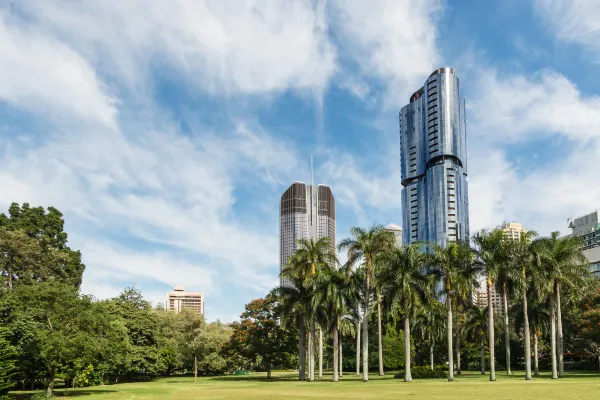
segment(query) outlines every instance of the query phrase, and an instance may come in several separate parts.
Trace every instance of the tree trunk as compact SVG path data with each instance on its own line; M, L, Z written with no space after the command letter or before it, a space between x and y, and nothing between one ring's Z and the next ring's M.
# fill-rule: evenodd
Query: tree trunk
M197 378L197 357L195 354L194 361L194 381L196 384Z
M410 322L407 314L404 319L404 341L405 363L405 382L412 382L411 367L410 341Z
M484 337L484 333L482 333L481 338L481 374L484 375L485 375L485 350Z
M378 316L378 348L379 370L379 376L383 376L384 374L383 358L382 345L382 339L381 316L381 297L378 292L377 296Z
M551 326L550 332L551 350L552 372L552 379L558 379L557 369L556 350L556 330L555 311L554 298L554 294L550 294L550 328Z
M434 345L432 341L430 344L430 366L431 370L434 370Z
M362 355L362 361L363 383L368 381L368 330L369 308L370 286L370 278L369 276L370 270L366 272L365 287L364 310L363 322ZM368 261L368 267L370 267L370 260L366 260Z
M308 380L313 383L315 379L315 340L316 336L315 331L315 324L314 317L311 317L310 329L309 340L309 375Z
M488 272L487 281L488 309L488 322L489 342L490 364L490 376L489 381L496 381L495 372L495 355L494 318L494 313L492 299L492 283L490 274Z
M333 333L333 382L338 382L339 380L339 369L338 364L339 360L339 356L338 333L338 326L337 322L334 322L332 335Z
M305 380L306 378L306 328L304 318L301 318L299 325L299 380Z
M342 361L343 356L342 349L342 341L343 337L340 331L339 338L339 375L340 377L343 376L343 366Z
M556 304L557 326L557 342L558 364L558 377L563 379L564 375L564 349L562 321L561 303L560 284L559 282L556 282Z
M47 389L47 397L50 398L51 398L53 394L53 390L55 381L55 372L53 371L50 376L50 377Z
M512 375L511 366L510 343L509 321L508 310L508 295L506 285L505 283L503 286L503 294L504 316L504 327L505 341L506 363L506 371L508 375Z
M539 370L538 353L538 340L537 327L534 323L533 327L534 333L534 375L536 376L540 376Z
M323 335L321 327L319 327L319 374L319 378L323 378Z
M456 357L457 367L456 374L459 375L461 374L461 364L460 343L460 314L458 308L458 300L457 303L457 311L456 332Z
M454 379L453 350L452 346L453 340L452 329L453 321L452 312L451 297L449 293L446 294L447 318L447 331L448 353L448 366L449 370L448 381L453 381Z
M531 360L530 337L530 333L528 313L528 305L526 293L523 296L524 329L524 347L525 367L526 375L525 380L532 380L531 373Z
M272 368L271 363L268 363L267 366L267 379L271 379L272 375Z
M9 266L7 270L8 280L8 289L11 290L13 289L12 281L12 277L13 273L12 272L12 268Z
M360 359L361 339L361 326L360 319L357 325L356 340L356 377L360 376Z

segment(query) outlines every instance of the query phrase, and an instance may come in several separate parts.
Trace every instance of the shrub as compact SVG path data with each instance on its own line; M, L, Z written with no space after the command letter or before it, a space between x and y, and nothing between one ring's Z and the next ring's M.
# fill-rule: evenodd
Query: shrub
M432 370L428 367L421 366L411 367L411 375L413 379L431 379L446 378L447 374L441 366L437 366ZM396 374L395 373L394 378L399 379L404 379L404 372L400 372Z

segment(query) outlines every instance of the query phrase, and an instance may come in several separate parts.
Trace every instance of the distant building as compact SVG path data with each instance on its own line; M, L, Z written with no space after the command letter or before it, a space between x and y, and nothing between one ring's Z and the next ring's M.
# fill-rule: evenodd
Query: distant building
M488 299L486 285L484 280L480 285L472 294L472 301L474 305L480 308L488 307ZM497 292L496 288L492 285L492 306L495 314L503 315L503 299L501 294Z
M388 231L393 233L395 238L397 248L402 246L402 232L403 232L401 227L395 224L392 223L384 227L384 230Z
M297 249L297 240L302 239L318 239L324 237L330 238L333 247L335 244L335 201L331 189L325 185L312 185L301 182L295 182L283 193L280 203L280 272L287 263L289 258ZM290 282L285 278L280 278L280 286L289 286Z
M600 277L600 226L599 219L600 211L596 210L581 217L573 218L568 219L568 226L572 231L570 235L583 238L584 242L584 246L582 250L583 255L587 258L590 264L590 272Z
M183 308L191 308L199 314L204 315L204 294L199 292L185 292L183 286L176 285L173 291L169 292L167 296L166 310L180 313Z
M505 237L515 240L519 239L520 237L521 232L527 232L526 229L519 223L513 222L511 223L506 223L503 227L502 229L504 233Z

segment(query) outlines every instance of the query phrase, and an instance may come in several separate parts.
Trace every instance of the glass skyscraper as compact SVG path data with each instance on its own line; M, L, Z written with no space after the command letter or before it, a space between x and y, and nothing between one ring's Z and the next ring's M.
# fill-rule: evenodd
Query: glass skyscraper
M399 115L401 163L403 222L403 243L430 242L445 246L450 242L469 241L469 224L467 172L466 123L464 99L460 95L459 79L452 68L441 68L434 71L425 82L424 86L417 90L410 98L410 103L402 108Z
M335 201L330 188L325 185L308 185L302 182L295 182L283 193L280 203L280 271L287 262L289 257L295 253L298 239L316 239L328 236L335 245ZM287 287L290 283L285 278L280 278L280 284Z

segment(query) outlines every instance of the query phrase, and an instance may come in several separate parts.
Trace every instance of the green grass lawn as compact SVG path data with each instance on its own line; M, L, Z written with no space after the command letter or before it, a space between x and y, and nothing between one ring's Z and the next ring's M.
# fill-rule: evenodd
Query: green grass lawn
M600 399L600 374L586 373L568 373L565 378L558 380L551 380L548 373L531 381L525 381L523 372L518 372L509 377L499 371L496 382L489 382L489 376L468 372L456 376L454 383L438 379L418 380L408 383L393 378L393 373L382 377L371 375L369 383L364 383L352 374L345 374L339 383L330 382L331 374L313 383L297 381L297 374L287 373L276 373L272 380L267 380L264 374L254 374L247 376L234 376L199 378L195 384L193 378L184 377L166 378L147 383L130 383L91 388L57 391L59 395L66 395L93 400L125 399L130 400L151 399L155 400L220 399L337 399L465 399L469 400L486 399L580 399ZM29 397L24 394L15 393L17 399L25 399Z

